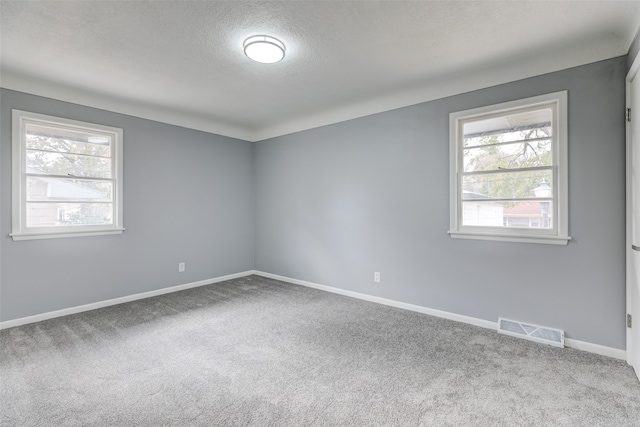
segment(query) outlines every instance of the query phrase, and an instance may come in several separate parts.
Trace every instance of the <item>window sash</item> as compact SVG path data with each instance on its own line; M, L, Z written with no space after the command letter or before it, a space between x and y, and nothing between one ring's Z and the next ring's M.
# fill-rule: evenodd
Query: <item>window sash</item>
M504 168L487 170L464 172L457 172L461 176L482 175L487 174L494 174L505 173L505 174L517 172L535 171L542 170L550 170L554 169L554 164L549 166L526 167L524 168Z
M537 142L544 141L552 139L552 135L547 137L543 137L527 139L522 139L518 140L501 142L486 144L480 144L468 146L464 146L464 139L462 142L462 150L471 150L481 148L496 146L503 146L515 144L519 144L531 142Z
M458 197L460 201L480 200L487 201L521 201L554 200L554 194L556 178L555 167L540 167L536 168L525 168L509 170L487 171L468 173L459 173L458 181L460 188L458 192ZM538 196L519 196L512 193L509 198L506 193L502 197L464 198L465 184L465 177L480 177L496 175L501 175L507 177L511 175L510 181L518 180L517 176L524 172L532 172L545 171L550 172L548 184L551 184L552 195L546 197ZM540 179L545 180L547 177L543 175ZM480 180L479 184L484 183ZM525 176L521 179L529 177ZM504 180L510 180L508 178Z
M556 177L557 165L553 162L557 156L552 156L552 164L549 166L543 166L507 169L497 169L468 172L459 171L458 187L457 191L458 201L458 229L461 231L489 232L501 234L511 234L511 230L517 230L519 234L546 235L555 235L559 232L557 231L558 221L552 221L553 227L543 229L537 228L527 228L503 226L477 225L468 225L464 224L463 216L464 212L463 206L465 202L474 201L469 199L463 199L463 186L464 182L463 177L468 176L478 176L496 174L502 174L507 175L519 172L536 171L552 171L552 182L556 182ZM539 201L550 200L553 207L551 218L557 218L558 212L557 213L558 203L556 185L552 185L552 196L543 200L535 197L529 198L522 197L479 199L483 201L492 201L496 202L509 201ZM464 150L468 148L463 146L464 142L462 131L463 122L461 120L460 127L461 131L458 140L458 151L460 159L459 164L462 168L464 164L462 157ZM557 148L557 143L556 133L552 131L552 135L548 138L544 138L551 140L552 148L552 153ZM556 126L555 120L552 119L552 129ZM532 108L528 108L524 111L536 110ZM497 115L491 115L493 118Z

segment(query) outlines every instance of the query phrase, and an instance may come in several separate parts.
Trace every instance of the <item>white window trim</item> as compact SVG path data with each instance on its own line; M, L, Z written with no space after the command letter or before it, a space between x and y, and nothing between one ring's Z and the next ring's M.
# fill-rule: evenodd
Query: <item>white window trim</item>
M122 147L123 135L122 129L97 124L78 121L14 109L12 113L12 231L9 235L14 241L71 237L122 234L124 230L123 223L123 151ZM37 123L63 126L111 134L114 142L114 151L112 157L112 171L115 178L113 199L116 206L113 224L107 225L76 226L71 230L58 227L27 227L26 218L26 123Z
M448 233L452 238L463 239L566 245L571 238L568 233L568 119L567 115L568 95L566 90L534 97L456 112L450 114L450 229ZM555 142L553 146L554 204L554 228L550 230L467 226L462 225L462 210L460 170L462 163L459 141L462 120L492 114L506 113L514 109L539 106L551 103L556 103L555 116L553 121Z

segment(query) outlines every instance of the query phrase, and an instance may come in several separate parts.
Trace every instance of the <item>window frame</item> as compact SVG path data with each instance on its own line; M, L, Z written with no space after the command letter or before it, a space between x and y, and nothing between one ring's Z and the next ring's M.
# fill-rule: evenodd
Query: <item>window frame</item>
M563 245L567 245L571 238L568 233L568 91L560 91L552 93L491 105L450 113L449 117L450 155L450 228L448 232L451 238ZM463 148L462 127L465 121L472 121L511 114L524 110L552 106L552 161L553 191L552 198L553 220L551 229L493 227L489 226L471 226L462 224L463 202L462 196Z
M123 130L119 128L14 109L12 109L12 231L9 235L14 241L72 237L122 234L124 230L123 223ZM26 134L26 127L28 123L74 130L112 137L111 152L111 172L113 210L113 223L105 225L88 225L31 227L27 226L27 221L26 211L27 207Z

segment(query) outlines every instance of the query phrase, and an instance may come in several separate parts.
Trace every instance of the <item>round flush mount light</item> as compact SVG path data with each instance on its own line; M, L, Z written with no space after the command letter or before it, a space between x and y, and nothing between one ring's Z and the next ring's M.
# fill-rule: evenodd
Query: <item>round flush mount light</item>
M285 55L285 46L281 41L269 36L259 35L261 36L253 36L246 39L243 44L245 54L251 59L257 62L264 63L275 63L281 61Z

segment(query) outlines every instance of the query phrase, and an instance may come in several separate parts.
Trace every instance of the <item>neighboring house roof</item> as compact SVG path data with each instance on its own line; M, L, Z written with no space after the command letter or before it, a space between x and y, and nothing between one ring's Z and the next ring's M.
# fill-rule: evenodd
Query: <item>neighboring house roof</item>
M505 215L541 215L542 213L540 203L541 202L532 201L528 202L518 203L510 207L505 206L503 213Z
M104 193L84 186L73 182L50 178L37 178L49 184L48 192L48 196L52 198L69 199L77 200L78 199L102 199L106 196Z
M495 202L504 205L503 211L503 215L507 216L512 215L534 215L538 216L542 215L542 211L540 202L534 201L530 201L528 202L517 203L512 206L506 203L500 202ZM477 199L491 199L491 197L481 193L463 190L462 195L462 200Z
M463 200L470 199L489 199L491 198L487 195L480 193L463 190L462 193L462 198Z

